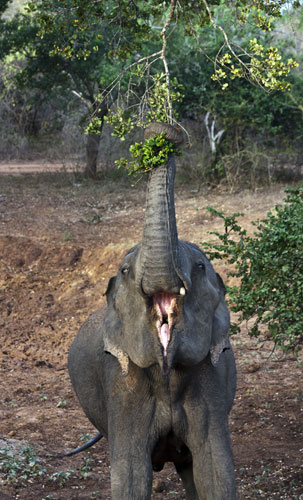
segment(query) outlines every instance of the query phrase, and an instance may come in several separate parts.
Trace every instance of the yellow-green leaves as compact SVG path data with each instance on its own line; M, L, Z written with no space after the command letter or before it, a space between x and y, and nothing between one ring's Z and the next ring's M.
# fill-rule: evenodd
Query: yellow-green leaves
M183 90L182 85L179 85L176 78L172 78L170 82L170 86L168 86L164 73L160 73L155 75L146 99L146 104L149 110L146 115L146 121L149 122L156 121L163 122L167 122L168 112L168 102L174 103L175 102L181 102L183 99L182 89Z
M298 64L294 59L290 58L284 63L282 57L277 48L272 46L267 48L258 41L256 37L249 41L249 51L239 55L227 53L217 61L219 68L216 68L215 73L211 76L212 80L219 82L223 91L228 85L227 78L233 79L246 77L269 91L274 90L280 90L284 91L288 89L290 85L285 79L292 68L296 68Z
M121 107L118 107L114 112L112 111L109 112L105 119L107 123L111 124L112 130L112 135L119 137L121 141L125 141L125 135L129 133L133 129L136 124L135 119L131 114L129 110L125 110Z
M250 41L250 48L252 55L249 67L249 72L252 79L262 84L266 88L272 90L278 89L284 91L289 88L289 83L284 79L289 73L290 69L298 66L298 63L292 59L288 59L286 63L283 62L278 50L276 47L272 47L266 48L255 39Z

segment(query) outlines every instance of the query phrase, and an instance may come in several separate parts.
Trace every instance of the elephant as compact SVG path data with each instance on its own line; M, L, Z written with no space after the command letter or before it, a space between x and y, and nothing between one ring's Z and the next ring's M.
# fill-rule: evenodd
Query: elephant
M228 420L236 389L236 366L228 335L230 319L225 300L225 288L223 282L201 249L194 244L178 239L174 199L175 158L171 153L166 163L151 170L147 188L145 216L142 241L127 252L116 275L109 280L106 292L107 306L92 314L82 326L69 351L68 367L74 390L87 417L99 432L95 441L103 435L108 439L110 458L111 490L112 500L147 500L151 498L153 471L160 471L166 462L172 462L183 483L187 500L236 500L236 492L232 449Z

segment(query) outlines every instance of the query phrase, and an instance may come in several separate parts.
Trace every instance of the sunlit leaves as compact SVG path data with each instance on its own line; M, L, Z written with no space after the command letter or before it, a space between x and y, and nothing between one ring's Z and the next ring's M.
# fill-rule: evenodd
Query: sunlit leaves
M291 69L298 67L299 65L294 59L290 58L284 63L282 57L277 48L272 46L266 48L264 45L258 42L257 38L253 38L249 43L249 52L244 53L244 56L239 55L238 58L232 57L228 52L216 62L220 65L215 71L211 78L220 83L223 90L227 87L227 79L241 78L245 76L254 82L265 88L265 90L279 90L286 91L291 85L285 80Z

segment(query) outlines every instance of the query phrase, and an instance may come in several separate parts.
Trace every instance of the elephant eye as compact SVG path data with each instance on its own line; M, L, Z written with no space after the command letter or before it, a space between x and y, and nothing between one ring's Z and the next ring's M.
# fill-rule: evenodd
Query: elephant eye
M205 270L205 265L203 261L198 261L196 264L199 269L201 270Z
M123 275L127 275L129 271L129 266L125 265L127 266L122 267L121 271Z

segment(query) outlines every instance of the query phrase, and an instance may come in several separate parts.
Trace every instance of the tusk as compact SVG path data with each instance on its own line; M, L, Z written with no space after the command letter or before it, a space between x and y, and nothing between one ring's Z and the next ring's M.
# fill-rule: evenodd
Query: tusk
M179 295L185 296L186 295L186 291L184 287L181 287L179 293L181 294Z

